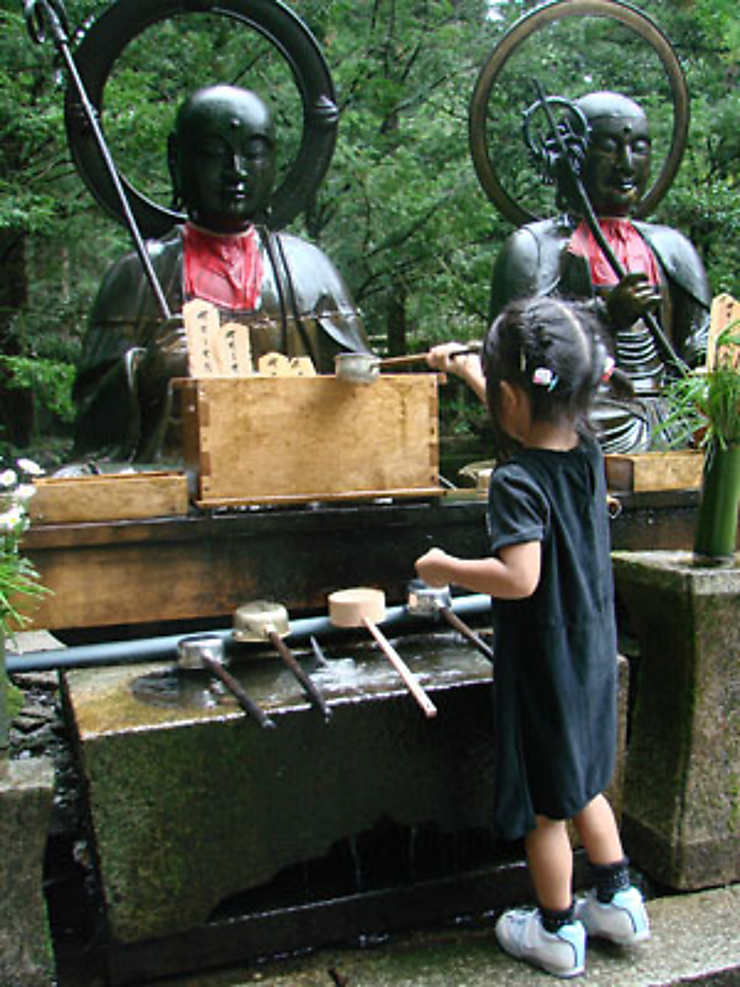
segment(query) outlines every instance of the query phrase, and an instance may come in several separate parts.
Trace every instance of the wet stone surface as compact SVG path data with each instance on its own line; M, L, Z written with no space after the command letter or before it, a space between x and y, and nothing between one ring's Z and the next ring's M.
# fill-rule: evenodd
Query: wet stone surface
M111 933L122 942L171 935L202 924L233 896L265 885L285 869L323 857L337 843L389 824L388 836L372 837L376 846L400 843L405 849L415 827L438 829L443 834L470 832L491 826L491 664L452 632L400 638L396 647L440 709L437 717L427 720L388 661L371 645L334 641L326 645L327 665L319 668L309 652L297 653L333 713L328 724L306 698L299 683L273 652L232 663L230 672L276 723L275 730L261 730L205 671L182 673L167 663L76 671L65 674L65 696L75 728L90 804ZM370 856L377 869L383 861L377 853ZM414 858L421 860L421 837Z

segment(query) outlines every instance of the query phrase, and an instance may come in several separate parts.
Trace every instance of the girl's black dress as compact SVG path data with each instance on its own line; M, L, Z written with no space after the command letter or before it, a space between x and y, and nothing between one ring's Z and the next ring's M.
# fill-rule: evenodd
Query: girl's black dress
M616 743L616 633L603 457L595 440L584 436L575 450L564 452L525 448L493 471L489 492L488 523L492 552L515 543L542 541L541 579L533 595L523 600L492 600L495 649L494 678L496 720L495 826L505 839L517 839L536 827L535 814L555 819L570 819L607 786L613 771Z

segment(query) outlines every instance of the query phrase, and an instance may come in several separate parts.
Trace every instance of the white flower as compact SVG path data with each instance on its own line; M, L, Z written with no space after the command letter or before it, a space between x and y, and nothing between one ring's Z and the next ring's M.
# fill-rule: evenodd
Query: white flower
M4 470L0 473L0 487L8 489L17 483L17 473L12 469L9 468Z
M44 469L31 459L25 458L16 459L16 465L21 471L30 476L40 476L44 474Z
M17 487L13 493L13 497L17 503L25 507L36 492L36 487L31 484L22 484Z
M0 514L0 534L8 534L13 535L21 533L24 529L26 516L18 505L12 507L8 510Z

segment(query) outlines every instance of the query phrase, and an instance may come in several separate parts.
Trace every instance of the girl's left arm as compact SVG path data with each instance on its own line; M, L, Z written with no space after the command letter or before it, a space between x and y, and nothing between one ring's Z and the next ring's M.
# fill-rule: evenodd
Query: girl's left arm
M415 566L418 576L431 586L454 584L472 592L483 593L502 599L523 599L533 594L539 582L541 561L541 541L531 541L505 546L494 556L476 559L463 559L449 554L438 548L432 548L417 560Z

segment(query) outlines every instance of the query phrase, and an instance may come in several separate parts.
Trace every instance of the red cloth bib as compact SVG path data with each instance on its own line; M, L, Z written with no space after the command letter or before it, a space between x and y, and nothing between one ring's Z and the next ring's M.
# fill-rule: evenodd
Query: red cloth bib
M660 276L656 260L653 252L634 226L628 219L599 219L599 224L616 257L628 273L645 272L651 284L660 285ZM619 279L604 256L585 220L581 221L572 235L568 247L569 252L575 255L585 257L589 262L592 284L597 285L616 285Z
M200 298L229 310L254 310L259 302L263 273L263 264L259 249L259 239L254 226L239 235L221 235L207 232L187 223L184 228L184 290L186 298Z

